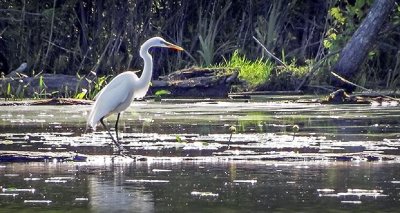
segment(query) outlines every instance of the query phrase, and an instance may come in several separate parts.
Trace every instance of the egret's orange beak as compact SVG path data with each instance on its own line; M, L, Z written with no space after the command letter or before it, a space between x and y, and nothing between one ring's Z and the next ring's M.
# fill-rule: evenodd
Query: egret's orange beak
M167 47L173 49L180 51L181 51L185 50L181 47L168 42L166 42Z

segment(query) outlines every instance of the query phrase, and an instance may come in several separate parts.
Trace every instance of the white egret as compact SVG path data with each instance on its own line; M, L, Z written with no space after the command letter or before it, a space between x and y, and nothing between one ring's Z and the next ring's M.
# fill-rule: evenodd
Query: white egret
M100 122L104 127L121 153L122 149L118 137L118 123L121 112L127 109L135 98L141 98L145 96L148 90L152 76L153 66L152 56L149 54L148 50L152 47L158 47L171 48L182 52L183 48L168 42L159 37L153 37L143 43L140 49L140 55L144 61L144 67L140 79L133 71L127 71L118 75L99 92L97 96L87 120L87 125L95 129L97 124ZM115 113L117 114L117 119L115 125L116 138L115 140L108 128L104 123L103 119Z

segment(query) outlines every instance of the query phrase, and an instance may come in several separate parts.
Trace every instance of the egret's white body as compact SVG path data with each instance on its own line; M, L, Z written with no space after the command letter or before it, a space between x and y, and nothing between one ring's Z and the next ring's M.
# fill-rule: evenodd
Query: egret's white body
M154 37L144 42L140 49L140 55L144 61L144 66L142 74L139 78L133 71L127 71L118 75L106 86L102 89L96 97L96 100L94 104L87 120L87 125L95 129L96 125L100 122L107 128L104 124L102 120L112 114L116 113L118 115L115 127L117 135L117 140L118 142L118 136L117 127L120 113L128 108L135 98L141 98L145 96L148 90L152 76L153 65L152 58L148 51L152 47L161 47L172 48L178 50L184 50L180 47L172 44L159 37ZM117 146L120 144L112 138Z
M130 105L134 98L142 98L146 93L149 86L136 89L138 84L139 79L135 73L130 71L125 71L127 72L122 73L117 76L105 87L99 92L88 119L88 125L95 129L101 118L106 117L110 115L115 113L119 113L127 109Z

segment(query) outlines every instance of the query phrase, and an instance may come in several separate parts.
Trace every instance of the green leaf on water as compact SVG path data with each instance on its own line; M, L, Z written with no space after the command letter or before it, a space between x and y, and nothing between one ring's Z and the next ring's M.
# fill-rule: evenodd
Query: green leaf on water
M160 96L158 97L171 94L171 92L167 90L159 90L155 92L155 96Z
M11 85L9 82L7 85L7 95L8 97L11 93Z
M178 143L182 143L183 142L180 136L176 135L176 139Z

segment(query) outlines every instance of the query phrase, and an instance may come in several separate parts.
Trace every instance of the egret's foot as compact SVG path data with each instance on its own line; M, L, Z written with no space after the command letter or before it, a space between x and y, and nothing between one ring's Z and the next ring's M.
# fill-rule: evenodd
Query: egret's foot
M136 159L130 155L129 156L129 151L124 148L121 148L118 153L119 156L133 158L131 159Z
M117 146L116 146L114 150L114 153L115 155L128 156L129 151L126 149L121 145Z
M126 155L130 152L129 151L121 146L118 152L120 154L118 155L128 156Z

